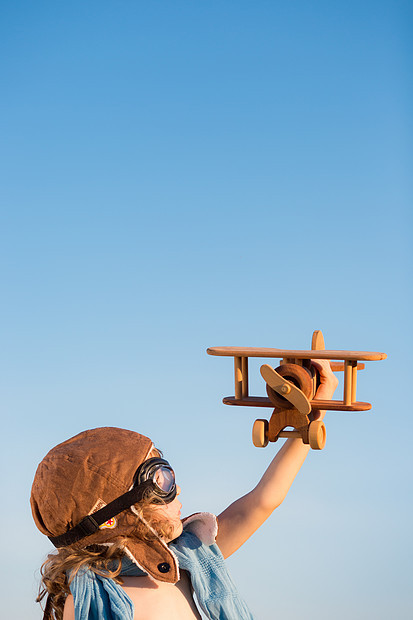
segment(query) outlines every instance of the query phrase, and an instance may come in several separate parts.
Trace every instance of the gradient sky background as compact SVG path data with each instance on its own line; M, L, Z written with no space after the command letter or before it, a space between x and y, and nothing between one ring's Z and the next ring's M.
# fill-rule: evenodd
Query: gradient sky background
M216 345L309 348L312 330L322 328L328 348L386 351L386 362L371 362L359 378L358 399L373 402L372 413L327 415L327 448L310 454L285 503L229 563L235 581L259 619L380 620L412 618L412 418L410 401L412 181L412 3L399 1L329 2L130 0L6 2L0 2L1 244L1 321L2 499L2 615L9 620L41 618L35 599L39 567L50 547L32 522L28 500L36 465L52 446L86 428L108 425L126 427L150 435L176 468L185 514L204 509L217 513L254 486L279 445L256 450L250 440L252 422L263 410L224 407L220 399L233 393L232 359L207 357L205 348ZM251 364L251 393L264 394L257 363Z

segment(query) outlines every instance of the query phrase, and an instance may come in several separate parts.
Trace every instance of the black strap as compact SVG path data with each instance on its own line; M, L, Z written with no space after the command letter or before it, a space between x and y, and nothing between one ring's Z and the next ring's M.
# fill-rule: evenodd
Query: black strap
M48 537L53 544L57 548L70 545L94 533L99 530L99 526L129 507L138 502L142 495L142 489L136 487L125 493L91 515L86 516L75 526L65 533L54 537Z

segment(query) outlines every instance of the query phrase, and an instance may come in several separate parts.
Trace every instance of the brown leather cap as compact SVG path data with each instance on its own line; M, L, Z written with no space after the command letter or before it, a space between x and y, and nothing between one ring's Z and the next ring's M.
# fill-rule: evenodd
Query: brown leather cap
M151 439L132 431L111 427L105 427L85 431L53 448L39 464L35 475L30 499L33 517L38 528L45 535L54 537L63 534L76 525L84 518L130 490L136 470L147 457L153 445ZM139 539L136 535L136 526L138 519L153 532L149 524L127 509L102 526L94 533L72 545L79 548L94 544L112 543L124 537L128 538L125 550L128 556L141 568L157 580L175 583L179 578L179 570L176 558L159 536L149 542Z

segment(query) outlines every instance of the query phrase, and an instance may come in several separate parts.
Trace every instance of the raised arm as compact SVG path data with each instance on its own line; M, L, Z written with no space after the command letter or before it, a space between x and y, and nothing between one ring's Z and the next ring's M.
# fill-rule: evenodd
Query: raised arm
M226 558L233 553L252 535L284 500L309 451L309 446L304 444L301 439L289 439L277 453L257 485L253 490L230 505L218 518L219 529L217 539L217 543ZM339 381L332 372L328 360L318 360L312 362L320 372L320 384L315 397L321 399L331 399ZM325 413L323 410L315 414L315 419L322 419Z

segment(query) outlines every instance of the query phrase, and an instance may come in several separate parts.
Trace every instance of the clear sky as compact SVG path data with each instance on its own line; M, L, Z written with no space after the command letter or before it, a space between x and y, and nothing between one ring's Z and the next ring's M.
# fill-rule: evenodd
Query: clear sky
M206 509L216 513L255 485L279 444L256 450L250 440L252 422L263 410L225 407L220 400L233 392L232 360L206 356L207 346L224 345L308 348L313 329L323 329L328 348L386 351L388 360L370 363L360 376L358 398L374 403L371 414L328 414L326 449L310 454L286 501L262 528L229 562L233 577L259 619L380 620L411 618L412 523L411 447L413 428L410 402L412 218L412 4L406 1L315 2L163 0L7 1L0 2L0 209L1 330L2 492L2 612L10 620L41 618L35 596L40 565L50 547L32 523L28 499L36 465L52 446L86 428L106 425L121 426L149 434L176 468L185 513ZM252 392L265 393L257 364L250 364Z

